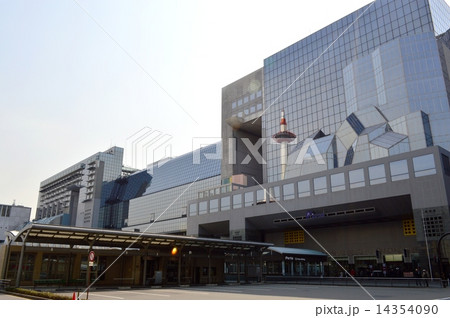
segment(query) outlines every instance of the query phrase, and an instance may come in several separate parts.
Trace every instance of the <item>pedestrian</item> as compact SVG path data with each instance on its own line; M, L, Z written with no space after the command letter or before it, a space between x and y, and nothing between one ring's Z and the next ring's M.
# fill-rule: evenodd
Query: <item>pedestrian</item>
M448 282L446 278L444 273L442 273L441 276L442 287L445 288L447 287Z
M426 285L426 287L429 287L428 279L429 277L428 273L425 268L424 270L423 268L422 273L422 278L424 281Z
M414 272L414 276L416 280L416 286L421 286L421 275L418 268L416 268Z

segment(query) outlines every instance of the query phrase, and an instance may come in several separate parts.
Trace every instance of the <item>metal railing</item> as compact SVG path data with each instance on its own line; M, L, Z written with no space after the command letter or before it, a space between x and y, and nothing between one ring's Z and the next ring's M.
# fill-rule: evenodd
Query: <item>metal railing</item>
M198 192L198 197L199 199L226 193L248 187L243 185L234 183L229 183L231 184L226 184L216 187L208 189Z
M9 287L10 285L11 280L9 279L0 279L0 290L3 290Z

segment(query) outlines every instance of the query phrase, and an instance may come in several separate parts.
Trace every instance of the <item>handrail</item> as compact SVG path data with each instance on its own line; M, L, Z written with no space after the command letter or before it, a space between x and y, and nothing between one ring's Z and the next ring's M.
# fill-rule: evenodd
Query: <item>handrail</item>
M232 183L228 183L230 184L226 184L216 187L215 187L198 192L198 197L199 199L221 194L227 193L244 188L248 187L247 186L240 184Z

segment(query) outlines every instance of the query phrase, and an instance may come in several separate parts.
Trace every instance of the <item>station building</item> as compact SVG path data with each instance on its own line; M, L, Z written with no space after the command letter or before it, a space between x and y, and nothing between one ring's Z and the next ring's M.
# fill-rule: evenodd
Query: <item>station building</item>
M268 242L280 246L311 249L328 253L356 275L367 276L378 270L385 276L399 276L418 267L426 269L435 277L440 275L437 243L444 234L450 231L449 199L450 155L450 80L450 9L444 0L420 0L394 1L375 1L265 59L262 68L222 88L222 130L223 154L221 166L222 190L206 192L210 194L188 202L188 235ZM288 144L286 171L282 174L282 156L279 143L273 138L280 130L280 117L283 110L288 129L297 138ZM330 257L324 272L329 275L338 275L341 270ZM298 260L292 273L306 274L298 268L307 268L305 261ZM285 262L282 272L287 273L290 265Z
M26 207L19 205L11 204L13 205L0 204L0 244L4 242L6 237L5 232L15 230L19 228L28 223L30 219L31 209L30 207Z
M115 180L121 176L135 171L123 167L123 148L117 147L113 147L105 151L99 152L65 169L41 182L39 191L38 204L35 219L53 223L54 224L60 224L83 227L96 227L98 223L98 219L101 200L103 183Z
M222 144L219 142L193 151L177 157L157 162L147 167L147 171L152 175L151 184L140 197L130 200L127 224L123 227L123 231L137 231L141 232L186 235L187 223L186 205L188 200L197 199L198 193L206 189L218 187L221 183L220 173Z
M399 1L377 0L265 59L262 68L222 88L222 142L149 167L152 179L142 196L128 200L128 218L113 214L113 205L123 203L110 201L101 214L103 184L115 180L122 174L122 149L115 147L91 157L42 182L37 219L61 217L64 224L78 226L74 227L39 224L30 224L20 231L8 234L7 244L2 245L2 277L12 279L17 285L54 284L87 284L98 276L100 285L196 284L261 279L266 275L303 276L338 276L342 270L334 260L359 276L371 276L376 270L386 276L401 276L417 267L428 269L433 277L440 275L440 266L445 257L437 259L439 239L450 230L450 109L450 12L448 5L442 0L409 0ZM280 131L280 117L283 110L289 131L298 138L288 144L286 157L280 153L280 144L272 137ZM122 230L91 229L99 222L114 227L124 224ZM87 257L90 250L95 250L96 259L91 269ZM443 244L444 254L448 259L450 247L447 240Z

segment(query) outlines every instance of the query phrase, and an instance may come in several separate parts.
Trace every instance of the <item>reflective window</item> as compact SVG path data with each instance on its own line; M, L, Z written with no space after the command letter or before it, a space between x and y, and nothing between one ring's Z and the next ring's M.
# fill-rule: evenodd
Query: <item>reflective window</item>
M233 195L233 209L241 208L242 206L242 195L240 194L235 194L237 195Z
M349 171L349 176L350 188L355 188L364 187L365 185L364 170L362 169L359 169L355 170Z
M197 204L195 203L193 203L189 205L189 215L192 216L196 215L197 213Z
M209 208L210 213L214 212L218 212L218 199L214 199L210 200L210 210Z
M199 215L206 214L207 212L207 201L203 201L199 203Z
M233 102L232 105L232 109L236 108L237 105L236 102Z
M449 103L437 96L445 91L442 81L437 86L435 69L441 69L438 64L439 54L433 38L433 25L440 25L438 35L448 30L448 8L443 0L425 1L377 1L364 17L365 21L354 26L342 35L342 38L329 48L326 58L298 80L297 85L291 87L280 101L288 111L290 130L298 133L299 140L303 140L320 129L334 135L347 117L364 105L388 105L385 110L395 118L399 118L406 109L389 105L390 100L406 100L406 92L414 94L414 98L410 98L410 109L432 113ZM264 98L267 105L275 103L295 78L314 61L317 52L327 46L334 33L340 34L357 16L359 12L354 12L317 32L278 52L264 60L263 76ZM267 181L279 181L279 145L267 145ZM279 109L269 108L265 114L264 124L268 137L278 131ZM442 3L446 10L433 9L432 3ZM390 151L377 149L376 155L388 156ZM353 129L347 129L354 135L346 145L347 150L351 146L355 133ZM399 91L399 86L408 86L412 82L414 87ZM351 163L354 147L349 153L347 161ZM352 122L355 129L361 132L361 125ZM344 152L338 158L346 157ZM432 89L439 86L443 89ZM447 17L447 20L438 18Z
M226 197L222 197L221 200L221 211L225 211L230 210L230 197L228 196Z
M247 103L249 101L249 97L247 96L245 96L244 99L244 101L242 102Z
M444 173L449 176L450 176L450 162L449 157L445 156L447 155L441 154L442 161L444 170Z
M332 175L331 176L331 188L332 192L335 192L345 190L345 180L344 173L340 173Z
M247 192L246 194L245 192L244 199L245 199L244 204L245 207L252 206L254 201L254 193L252 192Z
M391 180L394 181L404 180L409 178L407 162L406 160L401 160L399 161L395 161L390 163Z
M327 193L327 183L325 175L324 177L320 177L316 178L313 179L314 185L314 193L315 195Z
M273 202L275 200L279 201L280 199L280 187L278 186L276 186L269 189L270 193L270 202Z
M266 191L262 189L260 189L256 191L256 199L257 203L264 203L266 202L265 193Z
M294 199L294 184L292 183L288 184L283 185L283 200L289 200Z
M424 156L414 157L413 159L413 163L414 167L415 177L419 177L424 176L436 174L436 170L435 165L434 158L433 154L429 154Z
M381 165L373 166L369 167L369 173L370 185L374 185L379 184L387 182L386 181L385 167L384 164L379 164Z
M305 180L303 181L299 181L298 184L298 197L305 197L310 196L310 182L309 180Z

